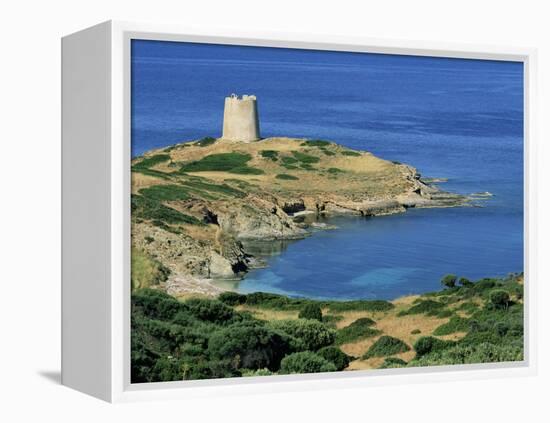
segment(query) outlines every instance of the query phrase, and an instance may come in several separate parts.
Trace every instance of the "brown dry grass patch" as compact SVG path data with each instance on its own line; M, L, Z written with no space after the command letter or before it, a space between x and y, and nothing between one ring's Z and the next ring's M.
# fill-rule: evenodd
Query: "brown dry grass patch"
M155 185L169 184L170 182L163 179L148 175L142 174L138 172L132 172L131 177L131 189L133 194L136 194L140 189Z

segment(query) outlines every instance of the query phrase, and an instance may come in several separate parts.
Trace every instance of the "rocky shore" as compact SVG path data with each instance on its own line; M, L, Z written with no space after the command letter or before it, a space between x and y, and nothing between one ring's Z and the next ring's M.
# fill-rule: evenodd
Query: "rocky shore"
M132 246L144 252L155 262L169 269L171 274L160 286L175 296L192 293L209 296L217 295L222 290L211 281L215 278L239 277L259 263L244 249L242 240L260 240L300 239L307 236L312 226L323 230L323 225L316 224L315 217L348 214L367 216L378 216L405 212L408 208L451 207L469 205L470 198L440 190L437 186L426 183L414 167L380 159L367 152L350 150L332 142L285 138L272 138L250 143L232 143L211 139L176 145L162 150L154 150L132 161Z

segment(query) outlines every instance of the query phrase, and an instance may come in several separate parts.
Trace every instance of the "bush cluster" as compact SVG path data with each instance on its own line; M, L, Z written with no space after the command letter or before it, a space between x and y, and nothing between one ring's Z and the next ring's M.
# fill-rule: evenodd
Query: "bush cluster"
M299 313L298 317L300 318L317 320L318 321L323 321L323 318L321 309L318 304L311 303L310 304L306 304Z
M137 218L151 220L156 220L168 224L185 224L202 225L202 222L198 219L192 216L184 214L170 207L163 205L159 200L141 195L131 195L131 210L133 218Z
M267 158L272 160L273 161L277 161L278 159L278 151L272 150L262 150L260 153L263 158Z
M316 320L306 319L298 319L296 320L282 320L269 322L269 327L287 335L295 340L293 344L297 350L307 350L316 351L323 347L333 344L335 339L335 333L333 329L328 328L322 323Z
M156 165L170 160L171 158L169 154L156 154L158 155L149 156L144 158L137 163L132 166L132 168L137 169L148 169Z
M416 314L421 314L436 315L440 313L445 306L443 303L429 299L425 300L421 300L412 306L408 310L404 310L399 313L400 317L401 316Z
M410 347L406 343L399 339L394 337L384 335L379 338L369 349L364 355L362 359L366 359L374 357L383 357L397 354L409 351Z
M304 351L291 354L287 356L282 360L280 370L281 374L306 373L315 373L337 371L336 366L319 355L309 351Z
M180 172L185 173L191 172L214 171L220 171L239 174L263 174L264 172L260 169L249 167L247 164L252 158L250 154L244 153L233 152L231 153L223 153L207 155L199 160L184 165L180 168Z
M339 345L355 341L361 339L369 338L375 336L380 333L380 331L371 327L376 323L371 319L366 317L364 318L360 318L353 322L349 325L337 331L336 342Z
M440 336L446 335L458 332L467 332L470 327L468 319L463 318L456 316L454 316L446 323L438 327L434 330L433 335Z
M317 354L322 357L329 362L333 364L336 368L336 370L340 371L346 368L349 364L352 358L346 354L338 348L334 346L328 346L320 349Z

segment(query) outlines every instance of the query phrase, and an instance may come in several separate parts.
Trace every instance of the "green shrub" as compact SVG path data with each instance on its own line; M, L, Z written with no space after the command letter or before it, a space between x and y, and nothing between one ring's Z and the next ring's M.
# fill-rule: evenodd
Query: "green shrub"
M489 300L491 305L496 308L501 309L507 309L510 303L510 298L509 293L501 289L498 289L491 292L489 296Z
M448 288L452 288L456 286L457 278L457 276L452 274L446 274L441 280L441 284L446 287Z
M403 310L398 314L401 316L416 314L421 314L425 313L429 315L433 315L440 312L445 306L445 304L432 300L421 300L407 310Z
M192 380L211 379L237 377L241 376L241 372L235 367L231 360L225 359L220 360L211 360L187 361L182 365L183 371L183 380Z
M159 220L166 223L173 224L187 224L202 225L202 222L196 218L182 213L170 207L163 205L157 200L139 195L131 195L131 207L132 217L153 220Z
M171 158L169 154L159 154L155 155L143 158L140 162L137 163L132 166L135 169L147 169L156 165L170 160Z
M320 160L318 157L310 155L307 154L299 151L292 151L292 153L295 159L303 164L314 164L319 162Z
M455 309L458 311L463 311L469 314L471 314L478 310L478 306L476 303L472 302L465 302Z
M386 357L384 361L379 367L379 369L398 368L406 367L407 366L407 362L399 358L395 357Z
M330 302L329 307L330 311L336 312L351 311L362 311L379 312L386 311L390 310L395 307L392 303L387 301L381 300L354 300L352 301L345 301L337 302L339 301Z
M205 195L220 194L231 197L242 198L246 197L246 193L230 186L226 184L215 184L208 182L202 178L196 177L192 177L182 183L189 191L202 195L204 197ZM217 199L214 197L210 199Z
M332 174L336 174L343 173L343 171L341 169L337 168L330 168L329 167L328 172Z
M277 294L261 292L253 292L255 293L248 294L246 298L246 304L252 306L265 308L289 309L286 307L290 305L294 302L291 298ZM293 307L290 309L298 309L306 303L301 303L299 307Z
M152 370L155 365L156 361L160 358L159 354L154 351L149 347L132 331L131 344L131 383L142 383L154 381Z
M318 304L321 308L325 306L326 303L303 298L293 298L277 294L260 292L255 292L247 295L246 304L253 307L282 310L300 310L307 304Z
M298 163L298 159L295 158L291 156L285 156L281 159L283 163L283 165L292 165Z
M335 156L333 155L337 154L332 151L323 149L321 150L325 155L330 156Z
M451 310L444 308L441 309L432 313L428 313L429 316L432 316L442 318L448 318L453 316L455 314Z
M152 379L160 381L172 381L183 380L183 365L182 361L175 358L171 356L164 356L157 359L152 369Z
M467 332L469 329L469 320L459 317L452 317L448 322L438 327L434 330L433 335L438 336L448 335L449 334L459 332Z
M316 168L311 165L307 163L303 163L301 164L300 165L300 169L308 171L312 171L317 170Z
M295 176L287 174L278 174L274 177L277 179L286 180L298 180L299 178Z
M518 284L514 284L511 288L510 290L511 294L515 295L518 300L524 299L523 298L523 294L524 296L523 289L523 285Z
M231 169L228 172L236 174L243 174L260 175L265 173L264 171L260 169L247 166L240 166Z
M411 334L416 335L416 334L420 334L421 333L420 329L415 329L411 331Z
M523 360L523 349L521 344L515 345L497 345L486 342L482 342L477 344L464 345L460 344L448 346L447 348L435 350L429 354L418 356L407 365L410 366L423 366L438 365L467 364L497 362L506 362L519 361Z
M320 147L325 147L331 145L332 143L328 141L316 139L311 139L313 140L307 140L302 143L301 142L301 146Z
M336 344L339 345L356 341L356 340L369 338L375 336L380 333L380 331L371 327L376 324L371 318L364 317L356 320L349 325L337 331L336 340Z
M197 298L193 298L184 302L191 314L200 320L221 324L228 322L234 317L234 313L233 309L220 301L216 300Z
M361 156L361 154L357 152L348 150L346 151L342 151L341 155L352 156Z
M290 351L289 341L276 332L266 327L257 325L245 324L236 324L215 332L211 335L208 344L208 350L211 356L216 359L227 359L231 361L233 368L238 369L242 368L249 369L260 369L267 368L272 371L278 370L281 360L285 354Z
M182 166L179 171L185 173L190 172L213 171L220 171L241 174L259 174L264 173L262 170L248 167L247 162L251 160L251 155L246 153L231 152L233 153L221 153L208 155L197 161L192 162Z
M410 347L406 343L399 339L389 336L384 335L379 338L369 349L363 357L363 359L367 359L373 357L381 357L393 355L405 352L410 350Z
M497 281L494 279L489 278L485 278L476 282L471 288L474 292L481 293L485 291L489 290L493 288L497 285Z
M328 346L320 349L317 354L322 357L329 362L333 364L336 368L336 370L340 371L348 367L351 357L346 354L336 347L332 346Z
M187 307L176 299L162 291L154 289L141 289L133 292L131 298L133 310L137 307L142 311L144 315L150 318L155 319L170 320L174 318L178 312L187 310Z
M296 160L296 162L300 162L302 165L307 164L305 165L310 165L315 163L319 163L320 160L319 157L313 156L309 154L303 153L300 151L293 151L292 154Z
M186 200L190 198L189 192L184 187L177 185L154 185L149 187L140 189L139 193L144 196L158 201L165 201Z
M246 295L243 295L235 292L229 291L224 291L226 292L222 292L218 297L218 300L227 305L232 306L243 304L246 302Z
M269 322L269 326L275 330L284 333L298 341L296 348L315 351L325 346L331 345L335 339L335 332L331 329L327 328L324 324L316 320L304 319L299 319L295 320L282 320Z
M305 305L300 312L298 316L300 318L317 320L318 321L322 321L323 319L321 308L316 304L312 303Z
M453 345L453 343L449 341L444 341L434 337L430 336L426 337L422 337L418 339L415 343L413 347L417 355L418 356L422 356L431 353L431 352L441 350Z
M278 151L272 150L262 150L260 153L263 158L267 158L272 160L273 161L277 161L278 159Z
M459 284L465 287L469 287L473 285L473 281L472 283L468 278L462 277L460 277L460 279L458 281Z
M166 180L171 180L171 178L170 174L163 172L151 169L146 168L142 168L133 166L131 170L133 172L155 177Z
M509 325L505 322L497 322L495 325L495 331L498 335L499 336L503 337L506 336L506 335L510 329Z
M300 352L291 354L285 357L281 362L280 373L285 374L331 372L337 370L334 364L328 361L319 355L312 352L307 351L305 352Z
M262 368L264 369L260 369L254 370L246 369L241 372L243 377L250 377L265 376L269 376L274 374L273 372L266 368Z

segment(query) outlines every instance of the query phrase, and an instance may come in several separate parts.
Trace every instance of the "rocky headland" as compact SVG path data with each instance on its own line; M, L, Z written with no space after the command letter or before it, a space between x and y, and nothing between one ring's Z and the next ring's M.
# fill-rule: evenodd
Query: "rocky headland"
M329 141L288 138L269 138L247 143L206 138L149 152L132 160L132 247L141 257L140 266L133 264L132 277L134 285L145 286L158 284L175 296L191 294L217 295L221 289L210 281L214 278L238 277L259 263L242 245L245 240L265 240L298 239L308 235L312 226L324 227L303 216L351 214L373 216L401 213L412 207L452 207L468 205L471 198L446 192L422 179L416 169L408 165L381 159L365 151L352 150Z

